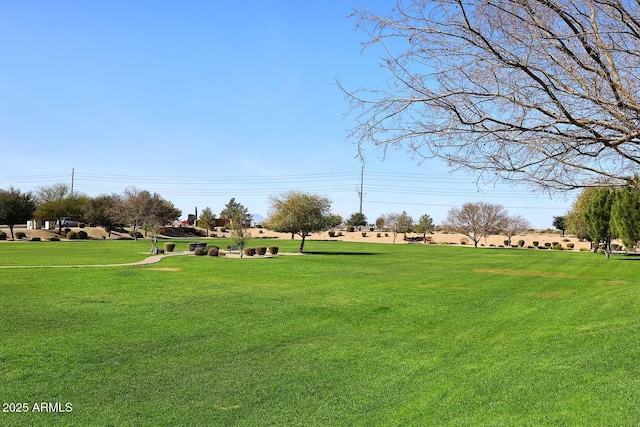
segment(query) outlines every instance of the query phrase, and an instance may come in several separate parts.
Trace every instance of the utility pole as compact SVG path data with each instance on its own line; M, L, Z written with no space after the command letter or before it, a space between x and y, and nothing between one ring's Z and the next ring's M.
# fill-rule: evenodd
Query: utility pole
M71 192L71 197L73 197L74 187L74 168L72 168L71 185L71 189L70 194Z
M364 194L363 189L364 169L364 163L362 163L361 172L361 178L360 189L358 193L359 195L360 200L359 213L362 214L363 206L363 196Z

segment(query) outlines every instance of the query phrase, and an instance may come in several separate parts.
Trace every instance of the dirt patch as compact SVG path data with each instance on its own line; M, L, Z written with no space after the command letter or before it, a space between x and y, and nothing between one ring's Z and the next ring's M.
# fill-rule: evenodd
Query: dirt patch
M162 271L171 272L175 272L183 270L181 269L183 268L171 267L156 267L152 268L145 268L145 270Z

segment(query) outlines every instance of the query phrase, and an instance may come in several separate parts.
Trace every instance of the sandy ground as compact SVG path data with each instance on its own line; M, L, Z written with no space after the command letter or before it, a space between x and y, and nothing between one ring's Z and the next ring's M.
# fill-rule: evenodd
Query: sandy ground
M586 241L581 241L573 236L562 236L559 232L539 231L516 236L511 239L512 246L517 244L518 240L524 240L524 247L532 246L535 240L541 247L546 243L559 242L566 250L566 243L574 243L574 250L586 249L590 248L590 243ZM394 239L393 233L389 232L368 231L364 232L358 231L350 232L342 231L342 236L330 237L328 232L315 233L307 237L307 241L320 240L353 241L392 244ZM427 236L435 244L474 246L472 240L461 234L439 232ZM253 245L259 245L268 246L268 240L272 238L290 239L292 234L277 233L262 229L254 228L250 230ZM489 247L492 245L496 247L504 246L505 235L496 235L480 239L479 246ZM30 230L20 229L19 231L25 232L28 238L39 237L44 240L53 237L57 230ZM93 239L107 239L107 233L100 227L87 227L83 229ZM395 238L395 244L407 244L402 233ZM218 237L230 237L229 231L222 234L219 230L215 232ZM111 239L118 239L122 234L112 233ZM408 238L422 236L414 233L407 233ZM3 231L7 232L7 238L10 239L9 230L3 227ZM185 239L195 240L200 238L186 236ZM295 235L295 240L300 240L300 236ZM266 241L262 244L257 243L262 239ZM79 228L71 228L75 231L82 230Z

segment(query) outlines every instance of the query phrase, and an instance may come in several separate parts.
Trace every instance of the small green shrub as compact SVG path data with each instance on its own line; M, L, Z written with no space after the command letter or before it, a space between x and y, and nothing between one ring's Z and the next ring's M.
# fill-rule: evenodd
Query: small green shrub
M582 247L579 249L582 253L583 252L589 251L589 249L584 247Z
M19 232L15 232L15 238L18 239L22 239L26 237L26 234L24 232L18 231Z
M576 246L572 243L567 243L566 245L567 249L574 249L574 246Z
M256 248L252 247L246 247L248 248L244 248L243 253L244 251L244 255L249 256L254 256L256 253Z
M66 235L66 238L70 240L74 240L78 239L78 237L77 233L73 231L69 231Z
M199 256L204 256L206 254L206 250L204 248L198 247L194 250L194 255Z
M135 238L139 238L138 239L145 237L138 231L131 231L128 233L131 237Z
M256 247L255 250L257 255L264 256L266 254L267 248L265 247Z
M259 229L262 229L263 227L263 225L261 224L256 224L256 225L255 227Z
M60 239L58 237L54 236L50 238L49 241L56 242L60 241Z
M68 228L64 228L64 232L65 236L68 232L72 231L71 229L67 227Z
M463 245L467 245L469 242L470 241L466 238L461 238L460 240L460 244Z
M557 242L554 242L554 244L552 246L554 250L563 250L563 248L561 244Z
M5 232L0 230L0 240L6 240L7 236Z
M544 243L545 248L549 248L553 245L551 243L547 242Z
M80 239L84 240L88 239L88 235L86 231L82 230L81 230L77 232L78 239Z
M569 241L571 240L566 238L561 241L566 243L567 242L571 242Z
M85 228L86 226L86 224L84 223L79 223L78 226L80 228Z
M224 232L223 233L227 231L227 228L225 227L221 227L220 230L220 232Z
M166 252L173 252L175 248L175 243L173 242L165 242L164 245L163 245Z
M380 238L381 237L381 233L378 232L376 235L376 237Z
M504 246L507 247L510 245L510 241L508 240L504 240L503 243Z
M525 243L525 241L521 239L522 240L518 240L517 244L519 247L523 247Z
M269 252L273 255L277 255L279 250L279 247L275 246L272 246L268 248Z
M220 248L216 246L213 246L209 248L208 253L207 251L208 256L217 257L218 257L220 252Z
M360 233L362 234L362 237L366 237L367 235L367 233L365 232Z
M539 246L539 242L537 241L533 241L532 244L534 247L538 247Z
M346 231L348 232L352 232L354 231L354 227L352 226L347 226Z
M332 238L336 236L336 235L335 231L329 231L328 233L329 237L333 237Z

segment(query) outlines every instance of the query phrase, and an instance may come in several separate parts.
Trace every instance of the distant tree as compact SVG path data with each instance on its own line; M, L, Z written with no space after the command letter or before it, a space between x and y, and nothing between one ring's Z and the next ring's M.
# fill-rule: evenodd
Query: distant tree
M237 203L235 198L231 198L229 202L225 206L225 208L221 211L220 216L221 219L225 220L229 227L234 228L243 227L245 228L249 226L251 222L251 216L247 208L238 202Z
M14 231L14 225L24 223L33 218L33 214L36 209L36 201L32 193L23 193L18 189L11 187L8 192L0 192L0 224L4 224L8 226L10 230L12 239L15 240Z
M526 232L530 227L530 223L523 217L519 215L515 216L506 216L502 227L502 231L505 235L507 237L508 245L511 245L511 238L516 235Z
M35 218L42 220L59 220L63 217L70 217L79 218L83 217L89 202L89 197L81 193L76 192L72 194L69 187L65 184L60 183L49 186L41 187L38 191L36 197L38 206L34 214ZM59 222L58 234L62 234L62 223Z
M355 227L366 226L367 224L367 220L366 216L362 213L358 212L352 214L350 218L347 220L346 225Z
M435 227L432 219L428 214L424 214L419 218L418 222L414 225L413 230L414 232L423 234L423 242L426 243L426 234L429 233L429 234L433 232Z
M566 220L564 216L554 216L552 225L557 229L562 231L562 235L564 238L565 234L565 230L567 229Z
M121 205L121 199L119 195L115 194L109 195L101 195L91 198L88 203L86 211L84 215L84 220L92 224L104 227L109 236L110 237L113 230L118 223L118 217L117 212Z
M120 207L118 209L118 222L129 225L132 229L133 236L137 241L137 231L142 228L148 233L155 234L158 227L166 222L179 218L182 212L178 209L170 202L164 199L157 193L151 193L146 190L139 190L133 187L125 189Z
M640 238L640 191L637 189L626 188L617 190L617 193L611 209L611 227L614 229L613 234L617 235L622 241L627 250L633 250L637 245Z
M326 228L332 230L333 230L338 226L344 222L343 217L337 214L330 214L327 216L326 223Z
M303 251L306 237L313 232L318 232L327 229L328 220L331 215L330 210L331 202L327 197L296 191L290 191L277 196L270 197L271 204L270 213L265 225L268 229L279 232L288 233L294 233L298 235L302 238L299 250L301 254Z
M216 221L215 215L209 207L207 207L202 210L198 223L202 228L205 228L207 237L209 237L209 231L215 227Z
M450 231L463 234L468 237L474 242L476 248L480 239L490 235L496 234L503 229L507 213L501 205L491 204L483 202L466 203L460 208L453 208L448 211L447 217L443 224L444 228Z
M597 192L598 188L584 188L574 202L570 211L565 216L565 220L568 232L576 236L580 239L585 239L589 241L593 240L589 233L585 212L587 207Z
M395 243L397 235L400 233L404 233L405 234L412 231L413 227L413 219L404 211L400 214L396 213L392 213L385 215L385 223L387 227L393 234L393 243Z
M594 252L597 251L600 242L604 243L603 252L608 260L611 253L611 241L615 236L614 231L611 226L611 214L612 206L616 196L615 189L603 187L596 190L594 196L586 207L585 212L585 216L588 229L594 245Z
M375 225L378 230L383 230L385 226L385 218L383 214L376 219Z

